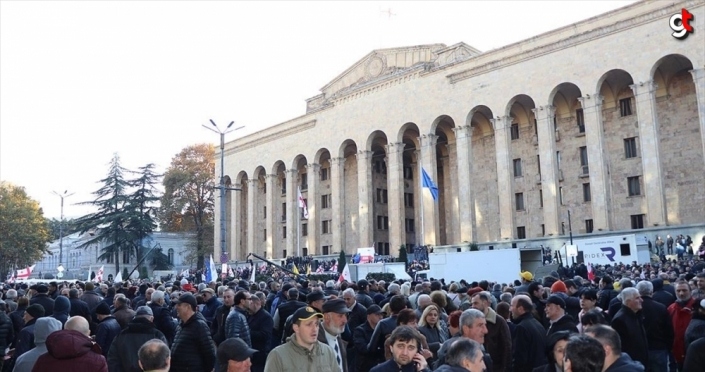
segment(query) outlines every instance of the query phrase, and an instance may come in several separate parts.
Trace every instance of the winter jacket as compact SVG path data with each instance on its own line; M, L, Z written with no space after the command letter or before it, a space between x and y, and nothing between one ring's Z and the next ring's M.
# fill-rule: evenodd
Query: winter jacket
M610 286L603 289L599 291L598 295L598 299L597 306L603 309L610 309L610 302L620 294L612 288L611 284ZM615 314L610 314L611 317L614 317Z
M687 351L687 356L684 363L683 371L697 371L701 370L703 365L705 365L705 336L691 343Z
M578 315L581 310L579 298L573 296L569 296L565 293L561 292L557 292L552 294L557 296L564 300L566 304L565 312L574 320L578 319Z
M369 371L372 372L417 372L417 370L414 363L409 363L405 365L400 368L394 360L389 360L385 362L376 366ZM453 370L445 370L448 371L456 372L460 370L452 369ZM465 371L464 369L460 369L463 371ZM440 371L440 369L437 370Z
M307 306L305 303L295 300L290 300L279 305L275 313L272 314L275 322L274 327L276 328L274 344L273 346L279 345L279 341L281 340L284 333L286 320L290 316L300 308Z
M113 316L117 321L121 329L125 329L128 325L133 319L135 315L135 310L130 309L127 305L123 305L123 307L113 312Z
M348 315L348 320L349 328L353 330L367 321L367 317L366 308L361 304L356 302L354 306L350 310L352 311L346 315Z
M35 326L35 347L18 357L15 363L13 371L20 372L31 371L39 357L47 352L46 339L50 334L61 330L63 326L58 320L48 317L37 319Z
M204 317L197 311L194 315L185 322L181 322L177 328L171 349L171 372L208 372L212 371L215 365L216 350L214 344L210 335L210 331Z
M644 366L640 363L633 360L627 353L622 353L620 357L607 369L603 372L641 372L645 371Z
M512 357L511 351L512 343L511 337L508 325L505 319L496 313L492 308L488 308L486 316L486 325L488 332L485 336L484 346L486 351L492 358L492 371L501 372L509 370L511 365Z
M679 301L677 301L668 307L668 312L672 321L674 333L674 339L672 353L677 363L682 364L685 359L685 334L692 317L692 309L695 300L692 298L684 303Z
M205 303L203 308L201 312L204 317L209 325L211 324L218 308L222 306L222 303L218 301L217 297L213 296Z
M366 322L353 330L353 340L357 358L355 359L356 371L361 372L368 372L372 368L378 364L384 362L384 360L380 358L375 358L374 355L369 354L367 350L367 346L372 336L374 329L370 326L368 322Z
M336 355L332 348L319 341L314 345L312 351L298 345L295 340L296 336L292 335L287 342L277 347L270 352L267 358L264 371L267 372L339 372L340 368L336 360Z
M167 307L159 305L153 302L148 305L151 309L154 317L153 322L158 330L162 332L166 338L168 343L167 344L171 346L172 345L177 327L177 324L172 317L170 311Z
M545 353L546 331L540 323L530 313L526 313L515 319L516 329L516 334L512 344L512 349L514 372L530 372L535 368L547 363Z
M382 358L384 354L384 341L386 340L387 336L391 334L396 327L397 314L395 314L387 318L380 320L374 330L373 334L367 347L368 354L376 358Z
M547 337L554 333L561 331L569 331L574 333L578 333L577 325L576 324L571 316L567 314L560 318L555 322L551 323L547 332Z
M211 334L217 346L226 339L225 334L225 326L226 320L232 308L231 306L221 305L216 311L212 321L210 325ZM252 327L249 328L252 329Z
M102 372L108 372L107 362L101 353L97 344L93 343L89 337L74 330L62 330L50 334L47 338L46 344L48 352L39 357L31 372L81 371Z
M92 291L87 291L83 293L83 294L80 298L80 300L85 302L87 305L90 312L92 313L95 309L103 300L103 298L96 293Z
M611 324L612 328L619 334L623 352L627 353L633 359L644 365L649 365L648 343L643 321L643 316L641 312L636 313L626 306L622 306L622 308L615 314Z
M641 313L644 319L644 326L647 338L649 350L670 351L672 348L674 337L673 327L666 307L649 296L642 296L643 301Z
M44 311L45 316L49 316L53 314L54 308L54 300L48 294L44 293L39 293L35 295L30 299L30 305L36 304L40 304L44 308L45 312Z
M226 319L225 328L225 338L239 338L246 342L250 347L252 346L250 334L250 329L247 320L247 313L243 310L236 306L232 308L232 309Z
M60 321L64 325L68 319L70 312L70 302L68 298L63 296L58 296L54 302L54 306L53 313L51 317Z
M35 347L34 340L34 330L36 319L32 319L24 325L20 333L13 357L16 358Z
M156 329L155 325L148 319L143 317L138 317L128 324L113 341L107 356L108 367L110 372L141 372L138 362L138 351L141 346L148 341L154 339L158 339L166 343L166 339L162 332Z
M357 303L358 303L367 308L374 304L375 304L371 297L369 296L367 292L362 291L358 291L355 298Z
M257 313L251 315L248 319L248 324L250 331L250 336L252 344L252 348L258 350L251 358L254 370L263 370L265 365L267 356L270 350L271 340L273 336L273 320L271 315L262 307Z
M444 342L437 354L438 359L433 366L436 370L440 368L444 365L446 365L445 357L451 345L463 336L458 336L449 339ZM483 359L485 363L486 371L494 371L493 361L490 355L486 351L483 344L482 349L483 355Z
M70 313L69 311L70 316L81 316L85 318L89 323L92 321L91 314L90 310L87 303L77 298L69 298L70 306Z
M12 343L12 347L15 348L21 331L25 324L23 319L25 311L27 306L18 306L17 310L9 314L11 320L13 325L13 330L14 338Z
M698 339L705 336L705 317L696 313L688 326L685 333L685 350L687 351L691 343L692 343Z
M0 357L5 357L5 351L8 347L14 340L14 329L12 321L6 313L0 311Z
M119 324L113 316L109 316L105 318L98 324L96 333L95 338L96 343L101 347L102 354L107 357L109 351L112 343L115 338L120 334L121 328Z

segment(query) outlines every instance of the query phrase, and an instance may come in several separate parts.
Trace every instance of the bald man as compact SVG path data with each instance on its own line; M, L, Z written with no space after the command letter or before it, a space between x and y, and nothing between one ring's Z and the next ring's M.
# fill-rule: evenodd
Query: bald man
M108 368L107 363L101 352L100 347L91 340L90 335L90 328L87 320L80 316L71 317L66 323L64 330L58 331L51 334L47 337L46 342L48 352L40 356L35 364L33 371L40 372L66 371L75 370L84 370L100 372L108 372Z

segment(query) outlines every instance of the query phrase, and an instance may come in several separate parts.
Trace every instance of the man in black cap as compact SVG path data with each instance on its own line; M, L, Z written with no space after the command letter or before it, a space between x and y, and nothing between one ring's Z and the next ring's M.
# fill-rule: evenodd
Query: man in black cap
M317 291L313 291L306 296L306 301L308 305L312 307L317 311L322 313L322 307L326 300L326 299L325 295L321 292Z
M216 351L211 337L209 328L204 317L197 310L197 300L192 294L187 293L180 296L176 302L176 308L180 323L177 329L171 349L172 353L171 368L171 372L188 371L211 371L215 366L215 357Z
M547 298L545 309L546 316L549 323L549 327L547 332L547 336L559 331L569 331L574 333L578 333L577 327L572 317L565 312L566 304L564 300L559 296L555 295L552 295Z
M326 302L323 306L323 320L319 329L318 337L318 341L326 344L334 350L336 356L336 360L339 366L339 371L344 372L348 371L346 347L347 343L341 339L340 335L345 331L345 327L347 323L347 316L350 310L346 305L344 300L340 299L334 299Z
M159 340L166 344L167 340L162 332L157 330L153 322L154 317L152 309L148 306L138 307L133 318L128 324L113 341L109 351L107 359L108 365L110 371L135 371L139 370L139 361L138 354L140 347L148 341L155 339Z
M44 309L44 316L49 316L53 314L54 304L54 300L48 294L49 288L44 284L39 284L36 288L37 293L30 300L30 305L37 304L41 305Z
M258 352L257 350L251 348L242 340L238 338L229 338L221 343L218 347L217 352L217 361L218 365L215 372L249 372L252 364L250 358L254 354Z
M273 315L273 324L275 331L274 342L278 345L279 341L283 342L282 336L285 334L285 326L287 318L300 308L306 306L305 303L298 301L298 291L295 287L289 289L286 294L287 298L287 301L278 306L278 307Z
M372 337L372 335L378 322L383 319L383 314L381 308L377 305L371 305L366 311L366 322L354 329L353 332L354 347L357 354L356 360L356 370L359 372L367 372L376 365L385 361L374 353L368 353L367 347Z
M95 341L101 348L103 356L107 357L113 341L121 331L121 327L115 317L111 315L110 309L107 303L101 302L95 309L96 318L98 319L99 323L98 323L95 335Z
M366 308L374 304L374 302L369 295L369 284L367 280L362 279L357 282L358 292L355 300Z
M35 347L34 340L34 332L35 324L37 319L45 316L45 310L40 304L32 304L26 309L23 317L25 324L20 332L13 357L15 359L26 352Z

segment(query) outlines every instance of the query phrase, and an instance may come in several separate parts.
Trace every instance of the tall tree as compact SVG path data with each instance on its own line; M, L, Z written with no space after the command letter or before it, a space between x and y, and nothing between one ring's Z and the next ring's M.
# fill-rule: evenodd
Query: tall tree
M77 231L75 225L75 220L73 219L63 220L63 230L62 232L61 225L61 219L51 218L52 219L45 218L49 226L51 236L52 240L59 240L63 232L63 237L65 237L74 233Z
M131 249L134 239L134 235L127 227L133 216L128 206L129 200L128 190L130 186L129 182L125 179L125 173L130 171L121 166L119 155L115 153L110 163L107 177L99 181L103 185L97 190L92 193L96 200L79 203L85 205L94 205L98 211L81 217L76 220L77 227L81 235L90 231L93 233L92 237L83 243L80 247L87 248L95 244L103 244L102 253L97 259L110 262L113 257L116 271L119 272L120 266L120 253L126 249Z
M194 232L194 237L190 246L190 259L196 258L198 269L204 268L204 256L213 253L213 232L214 204L215 164L214 160L215 152L214 147L209 144L197 144L185 148L171 160L171 164L165 173L163 181L165 191L161 200L160 217L161 229L165 231L178 232Z
M154 172L155 165L151 163L137 169L138 177L127 182L135 189L130 195L125 208L131 211L127 227L135 236L130 254L130 256L135 256L138 262L142 261L144 244L145 239L158 226L155 220L157 210L155 204L160 199L157 195L156 185L159 183L161 175Z
M47 243L51 241L51 232L38 202L29 197L23 187L16 186L2 180L0 184L0 278L5 279L8 271L14 268L24 268L41 259L43 255L47 250Z

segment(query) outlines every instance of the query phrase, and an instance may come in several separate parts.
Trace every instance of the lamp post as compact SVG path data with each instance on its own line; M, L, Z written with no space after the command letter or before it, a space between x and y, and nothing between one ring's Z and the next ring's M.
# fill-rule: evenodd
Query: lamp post
M69 193L66 189L63 193L58 193L55 191L53 191L54 194L60 197L61 201L60 222L60 244L59 265L60 271L57 267L57 269L61 274L63 271L63 228L64 212L63 214L64 203L64 199L69 197L73 195L74 193L67 194Z
M231 129L235 122L231 121L223 132L212 119L211 119L210 122L212 124L213 128L206 125L201 126L220 135L220 181L218 186L214 186L214 188L219 190L220 204L220 243L221 255L226 251L226 221L225 223L226 215L226 209L225 190L239 190L239 188L234 188L226 187L224 177L224 162L225 134L244 128L244 126L236 127L238 128Z

